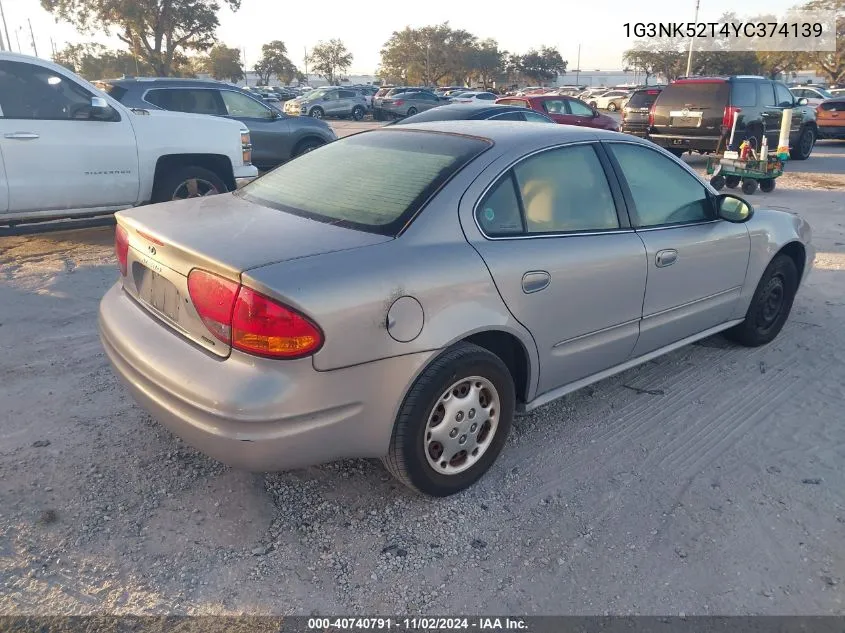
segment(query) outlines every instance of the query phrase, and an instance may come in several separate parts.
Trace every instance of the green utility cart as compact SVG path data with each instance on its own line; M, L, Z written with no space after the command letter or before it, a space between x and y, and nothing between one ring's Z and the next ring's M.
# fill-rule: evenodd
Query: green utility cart
M716 156L708 157L706 171L707 175L711 176L710 183L717 191L725 187L734 188L741 185L742 192L747 195L753 194L759 186L760 190L767 193L775 189L775 179L783 174L783 161L775 155L770 155L765 161L753 159L729 159L722 156Z

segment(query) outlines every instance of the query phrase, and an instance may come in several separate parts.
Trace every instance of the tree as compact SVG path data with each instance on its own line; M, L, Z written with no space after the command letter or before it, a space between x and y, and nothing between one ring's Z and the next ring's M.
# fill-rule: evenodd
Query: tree
M259 75L260 84L265 85L269 83L271 75L275 75L279 81L285 84L289 83L297 78L298 71L292 61L288 58L286 45L281 40L275 40L262 46L262 56L254 68L255 72Z
M447 78L457 81L465 81L468 74L472 72L474 55L477 51L477 40L472 34L464 30L451 28L447 22L437 25L432 25L415 29L407 27L401 31L394 32L381 50L380 76L387 80L397 80L405 84L418 83L425 85L434 85Z
M472 48L470 52L470 70L476 74L482 85L486 88L504 72L506 52L500 50L496 41L492 39L488 39L479 43Z
M823 51L806 53L804 59L808 64L813 66L817 71L826 76L831 84L845 83L845 0L814 0L804 5L803 10L827 10L836 12L836 51Z
M157 76L170 76L177 72L180 61L184 61L186 51L207 51L215 42L215 32L219 22L217 15L221 7L217 0L41 0L42 7L59 19L69 22L82 33L89 34L104 32L109 35L113 33L153 69ZM240 8L240 0L223 0L234 12Z
M143 76L152 72L151 67L145 62L136 59L126 51L113 51L100 44L70 44L53 55L53 61L89 80L116 78L127 76Z
M315 73L325 78L329 84L336 85L340 75L346 72L351 65L353 57L344 44L340 39L333 39L327 42L320 41L313 49L308 59Z
M664 38L653 38L649 40L642 40L635 42L634 46L623 53L623 58L634 67L645 72L650 76L662 76L667 81L671 81L682 75L685 71L687 56L680 50L681 46L678 41Z
M241 59L241 53L240 49L228 47L222 44L217 44L211 48L208 54L199 60L199 68L204 72L210 75L215 79L229 81L235 83L244 79L244 74Z
M539 83L552 82L561 74L565 74L568 62L563 60L557 48L542 46L539 52L533 48L518 58L517 64L520 74L530 81Z

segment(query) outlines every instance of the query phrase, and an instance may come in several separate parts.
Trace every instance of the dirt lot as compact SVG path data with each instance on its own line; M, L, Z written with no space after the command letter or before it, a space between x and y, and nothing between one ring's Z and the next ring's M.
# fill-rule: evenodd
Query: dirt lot
M359 460L264 476L233 471L188 448L135 406L109 369L95 330L97 301L116 278L111 227L0 239L0 614L161 613L307 613L347 612L657 614L845 614L845 415L845 144L821 143L810 161L792 164L774 194L756 194L752 201L801 213L813 224L819 255L785 330L772 345L754 350L735 347L717 336L581 391L519 420L495 468L472 491L438 502L413 495L393 482L378 463Z

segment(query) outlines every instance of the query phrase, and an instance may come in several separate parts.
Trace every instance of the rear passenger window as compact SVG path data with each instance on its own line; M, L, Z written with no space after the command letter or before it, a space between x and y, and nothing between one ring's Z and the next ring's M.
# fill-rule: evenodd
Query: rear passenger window
M712 206L703 183L669 158L649 148L631 144L612 143L608 146L620 165L623 176L628 185L635 207L635 226L641 228L714 220Z
M490 118L494 120L515 121L525 121L525 118L522 113L518 112L509 112L500 114Z
M356 96L356 92L347 90L342 90L338 92L341 99L347 99L352 98Z
M512 172L508 172L508 174L500 180L482 201L477 210L477 218L482 231L487 235L493 237L519 234L523 233L523 225Z
M776 104L773 85L768 82L758 82L758 88L759 104L762 106L774 107Z
M217 90L205 89L173 88L166 89L153 89L146 94L145 100L152 104L167 110L198 114L219 115L226 114L220 101Z
M752 82L746 82L740 81L732 83L732 91L731 100L733 106L744 107L754 107L757 103L757 93L756 84Z

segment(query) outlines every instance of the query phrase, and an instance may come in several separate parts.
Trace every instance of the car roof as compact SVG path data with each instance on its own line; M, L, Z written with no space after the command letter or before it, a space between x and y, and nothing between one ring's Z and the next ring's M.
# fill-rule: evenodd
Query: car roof
M243 88L232 84L212 79L176 78L171 77L167 78L161 78L132 77L128 78L101 80L105 83L120 87L139 86L154 86L158 87L162 86L175 87L211 87L226 88L238 90L243 90ZM251 87L251 92L256 92L260 90L266 91L255 87Z
M445 105L427 110L414 116L419 117L424 115L431 116L437 116L445 113L447 116L454 115L452 118L439 119L435 118L425 122L433 122L451 120L468 120L475 116L489 112L492 113L516 111L520 112L526 110L524 107L505 104L492 104L488 102L479 102L468 104L453 104ZM411 125L411 123L402 123L402 125ZM398 119L397 124L402 122Z
M546 146L569 142L605 140L623 140L627 142L640 142L637 138L615 132L583 127L562 125L527 125L523 122L480 120L449 120L409 124L400 126L385 126L372 132L397 130L406 131L417 130L425 132L454 134L482 138L504 147L535 143L539 146ZM640 144L648 144L647 140Z

